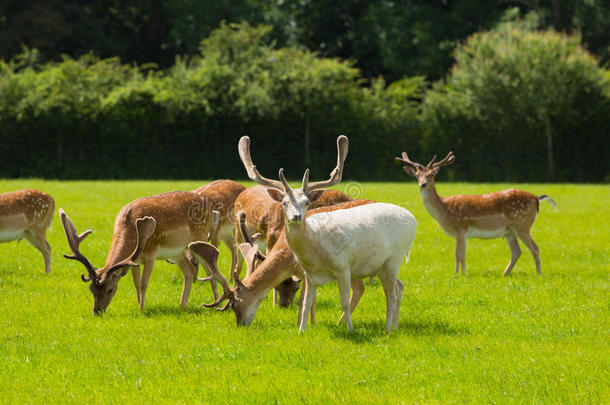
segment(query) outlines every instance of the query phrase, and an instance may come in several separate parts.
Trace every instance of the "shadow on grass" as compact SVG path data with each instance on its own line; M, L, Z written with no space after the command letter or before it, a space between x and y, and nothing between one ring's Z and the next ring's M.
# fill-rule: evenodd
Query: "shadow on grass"
M390 336L403 336L424 337L447 336L461 336L469 333L468 329L460 327L453 326L446 322L434 320L408 320L406 321L400 321L397 328L391 331ZM355 343L370 343L373 339L388 335L385 333L385 319L377 321L353 321L354 331L349 333L344 323L338 325L328 322L322 322L319 324L331 329L331 336L351 341Z
M185 308L178 305L165 305L161 304L161 305L150 306L145 308L142 314L147 317L153 317L176 316L183 316L196 314L196 315L205 313L206 312L217 312L211 310L204 307L200 308L192 306Z

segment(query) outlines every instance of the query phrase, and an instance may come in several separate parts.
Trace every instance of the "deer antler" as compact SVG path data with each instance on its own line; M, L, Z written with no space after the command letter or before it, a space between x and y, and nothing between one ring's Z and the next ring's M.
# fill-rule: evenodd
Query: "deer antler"
M303 179L302 186L302 190L307 194L314 190L330 187L338 184L341 180L345 160L347 156L349 143L348 138L344 135L342 135L337 138L337 162L336 167L331 171L329 180L316 182L309 184L309 169L306 170Z
M429 168L433 168L435 169L443 166L452 164L455 160L455 157L452 151L450 151L445 158L438 162L434 163L435 158L436 160L436 154L427 166Z
M254 181L264 186L277 189L283 192L285 191L283 186L281 182L276 180L269 179L262 176L258 171L252 161L250 151L250 138L247 136L242 136L238 144L238 149L239 155L246 169L249 178Z
M145 246L147 241L152 235L156 227L156 221L153 217L148 216L136 219L135 223L136 235L136 246L133 251L128 257L113 265L105 272L100 281L102 283L114 272L127 266L132 267L138 267L138 264L134 262L139 256Z
M258 245L251 245L247 243L242 243L239 245L239 249L246 262L247 270L247 274L250 275L255 269L255 262L257 259ZM236 271L233 276L236 283L237 284L242 282L239 280L239 276Z
M258 238L259 238L261 234L257 233L251 236L247 230L246 221L246 213L241 209L237 214L239 224L239 228L244 240L253 247ZM261 253L257 251L256 256L260 261L265 261L266 256Z
M193 242L188 245L189 250L202 260L208 263L213 275L215 275L217 279L220 283L223 289L223 294L214 302L210 304L202 304L206 307L216 307L227 298L230 302L219 310L224 310L228 309L229 305L233 298L233 293L226 278L220 272L217 266L217 261L219 254L219 250L207 242L197 241L198 242Z
M98 283L96 269L86 257L80 252L79 248L80 244L92 231L88 230L79 235L78 234L74 225L63 209L59 208L60 217L68 243L73 255L64 255L65 258L81 262L87 270L89 275L86 279L84 275L81 275L81 279L85 282L94 280Z
M402 157L396 157L395 160L411 166L417 169L419 169L424 168L422 167L424 166L419 163L411 161L408 156L406 152L402 152Z

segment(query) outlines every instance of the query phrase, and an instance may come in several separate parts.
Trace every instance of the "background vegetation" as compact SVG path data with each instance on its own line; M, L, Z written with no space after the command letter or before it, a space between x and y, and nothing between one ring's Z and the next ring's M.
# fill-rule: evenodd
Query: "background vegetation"
M327 174L335 137L344 132L353 141L346 176L363 180L400 178L391 158L404 149L420 162L455 149L459 163L443 174L444 178L483 181L576 181L601 182L610 180L610 76L607 68L610 9L604 1L399 1L223 1L35 1L28 3L0 0L0 115L0 177L89 178L158 178L245 177L235 151L236 140L245 133L254 138L254 153L266 173L285 165L289 176L296 178L307 165L314 176Z
M61 258L69 250L57 216L48 236L54 252L51 275L44 276L42 256L26 242L1 245L0 278L0 392L3 403L103 403L115 402L208 403L551 403L604 403L609 396L610 366L608 289L610 278L610 235L602 225L610 220L609 186L521 184L517 187L554 198L561 211L555 212L544 202L532 232L541 252L543 276L537 276L531 255L525 249L510 278L500 276L511 255L503 239L468 241L467 276L453 276L454 243L425 211L416 184L410 181L399 183L364 183L359 189L346 183L338 187L353 195L407 206L419 221L410 262L401 268L400 277L405 283L398 330L387 336L384 331L385 301L380 284L369 285L353 317L355 334L334 325L341 311L335 282L318 289L318 324L309 328L304 336L297 335L297 309L273 309L269 299L263 302L251 327L237 329L233 313L196 308L202 302L212 300L209 285L194 285L187 310L178 309L183 277L176 266L157 261L149 285L146 311L139 313L131 276L124 277L105 316L92 317L92 296L81 279L83 265ZM103 264L110 241L114 216L124 204L138 197L176 189L195 189L201 182L91 182L0 180L1 189L37 188L48 191L69 214L79 230L94 229L81 247L95 265ZM440 194L479 193L506 188L506 184L439 183ZM227 250L221 248L220 268L226 272L231 261Z

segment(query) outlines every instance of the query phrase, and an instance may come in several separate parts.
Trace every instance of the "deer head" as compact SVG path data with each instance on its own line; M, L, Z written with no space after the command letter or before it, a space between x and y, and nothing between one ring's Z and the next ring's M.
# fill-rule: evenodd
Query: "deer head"
M344 163L348 150L348 138L342 135L337 138L337 147L338 153L336 166L331 173L329 180L309 183L309 169L305 170L302 182L302 187L295 190L290 187L283 173L283 169L279 169L279 175L280 181L268 179L262 176L258 171L252 161L250 153L250 138L246 136L242 137L239 142L238 149L240 157L246 169L250 179L268 188L267 191L272 198L282 203L286 219L290 223L303 223L309 203L316 201L323 193L323 188L334 186L341 181Z
M88 230L79 235L78 234L74 225L63 209L59 210L61 220L69 246L73 254L71 255L64 255L65 258L81 262L87 270L88 277L81 275L82 282L90 282L89 288L94 297L93 314L97 315L105 311L110 303L116 292L118 284L118 280L125 275L130 267L139 267L135 262L142 251L148 239L154 232L156 225L156 221L151 217L138 218L135 222L135 234L136 246L132 253L125 258L117 262L100 269L95 268L91 263L80 251L80 244L92 231Z
M420 189L424 190L430 184L434 184L434 178L440 167L452 164L455 160L454 154L450 151L445 158L438 162L435 162L436 158L435 154L431 161L425 166L410 160L406 152L402 152L402 157L396 157L395 160L403 163L403 170L409 175L417 179Z

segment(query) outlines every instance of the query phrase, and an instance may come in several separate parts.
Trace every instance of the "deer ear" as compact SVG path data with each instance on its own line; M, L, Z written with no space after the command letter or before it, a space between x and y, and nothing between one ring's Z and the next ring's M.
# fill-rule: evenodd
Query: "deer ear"
M403 170L409 175L413 177L416 177L416 173L414 169L410 166L405 166L407 165L403 166Z
M311 191L307 196L310 202L314 202L318 200L321 197L325 190L313 190L315 191Z
M283 194L278 190L270 188L267 188L266 190L270 197L276 201L281 202L283 198Z

